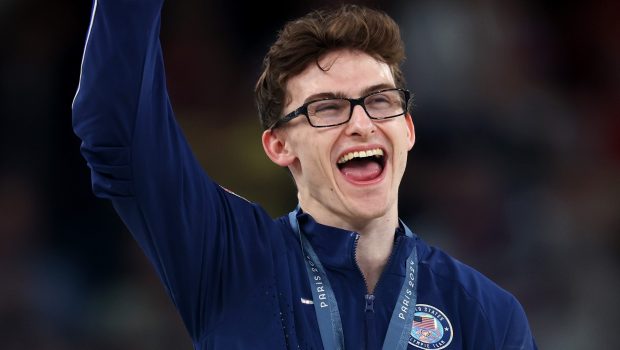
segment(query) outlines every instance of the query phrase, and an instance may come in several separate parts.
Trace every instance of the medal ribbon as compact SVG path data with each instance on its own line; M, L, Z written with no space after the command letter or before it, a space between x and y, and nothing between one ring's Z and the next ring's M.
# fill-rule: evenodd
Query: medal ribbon
M300 229L297 218L298 208L289 214L289 221L292 228L299 236L308 277L312 292L314 305L324 350L344 350L344 337L342 324L335 296L328 279L326 272L307 238ZM417 295L417 253L415 245L406 262L406 273L397 302L392 314L382 349L387 350L403 350L407 348L414 317ZM413 238L413 234L407 226L401 221L407 236Z

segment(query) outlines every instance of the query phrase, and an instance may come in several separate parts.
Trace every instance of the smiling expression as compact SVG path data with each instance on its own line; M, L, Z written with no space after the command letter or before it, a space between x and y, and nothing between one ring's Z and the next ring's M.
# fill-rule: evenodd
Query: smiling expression
M263 144L268 156L277 164L289 167L297 185L300 204L304 211L308 212L320 223L348 229L359 229L377 220L396 225L398 188L406 166L408 152L414 144L414 130L410 115L381 121L371 120L361 106L356 106L348 123L333 127L313 128L304 117L297 118L279 128L263 133ZM395 87L393 75L388 65L362 52L343 49L326 54L318 61L323 70L313 63L287 82L287 101L283 115L288 113L308 101L324 97L359 97L378 90Z

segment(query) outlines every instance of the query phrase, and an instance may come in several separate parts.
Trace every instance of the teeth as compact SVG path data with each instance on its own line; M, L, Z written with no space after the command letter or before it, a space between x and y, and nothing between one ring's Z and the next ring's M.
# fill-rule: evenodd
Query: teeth
M354 152L350 152L344 155L339 159L337 163L340 164L344 163L354 158L360 158L373 157L373 156L378 158L383 156L383 152L382 150L377 148L378 149L373 149L364 151Z

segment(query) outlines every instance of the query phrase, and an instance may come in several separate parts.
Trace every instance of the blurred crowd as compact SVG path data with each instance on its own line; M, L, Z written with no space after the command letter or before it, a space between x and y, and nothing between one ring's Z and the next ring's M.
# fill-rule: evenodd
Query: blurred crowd
M541 349L617 349L620 344L613 330L620 321L620 211L617 202L620 192L620 2L486 1L376 1L354 1L384 9L400 23L408 54L404 70L415 99L413 116L417 138L401 188L400 215L419 236L481 271L518 297L524 306ZM0 5L0 305L0 349L134 349L192 349L191 341L157 277L109 203L92 196L88 168L79 153L80 142L71 131L71 104L80 73L80 61L91 9L90 1L1 0ZM185 0L165 3L161 34L170 94L179 121L206 171L224 186L263 206L275 217L286 213L296 205L294 186L286 172L267 161L260 146L260 128L253 101L253 86L264 54L283 23L329 1L274 2Z

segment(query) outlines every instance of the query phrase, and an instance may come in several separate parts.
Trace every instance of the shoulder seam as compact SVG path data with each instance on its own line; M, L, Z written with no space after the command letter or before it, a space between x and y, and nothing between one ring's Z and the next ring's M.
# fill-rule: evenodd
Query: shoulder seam
M512 320L514 316L515 310L515 299L511 299L511 310L510 315L508 321L508 325L512 325ZM503 335L501 344L503 345L506 341L507 333L508 335L508 329L510 328L507 328Z

